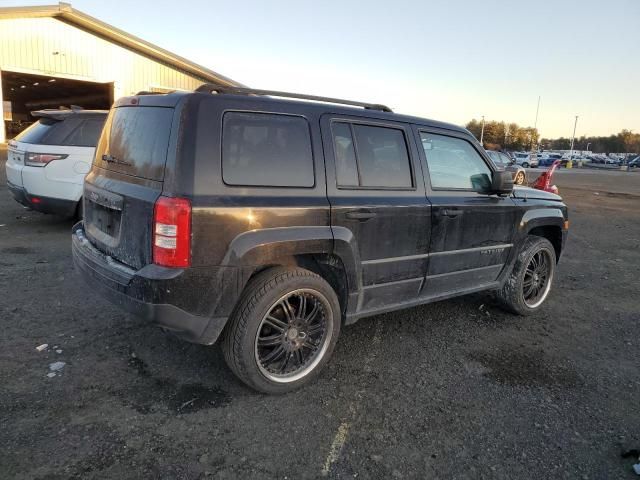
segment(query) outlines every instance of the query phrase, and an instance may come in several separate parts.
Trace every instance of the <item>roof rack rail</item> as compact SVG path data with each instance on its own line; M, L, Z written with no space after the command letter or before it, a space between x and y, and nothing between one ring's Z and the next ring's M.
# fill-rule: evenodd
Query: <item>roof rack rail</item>
M361 107L371 110L376 110L386 112L394 112L388 107L381 104L374 104L362 102L325 97L287 92L255 89L249 88L224 86L212 84L203 84L195 90L196 92L226 94L249 95L269 96L307 100Z

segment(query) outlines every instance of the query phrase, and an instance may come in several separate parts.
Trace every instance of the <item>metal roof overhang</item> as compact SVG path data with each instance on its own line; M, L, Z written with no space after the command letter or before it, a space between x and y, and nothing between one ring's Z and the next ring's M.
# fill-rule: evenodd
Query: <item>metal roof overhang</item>
M6 7L0 8L0 19L17 18L40 18L44 17L55 18L80 28L117 44L200 79L204 82L210 82L221 85L242 87L243 85L215 72L121 30L101 21L82 12L72 8L71 4L61 2L57 5L21 7Z

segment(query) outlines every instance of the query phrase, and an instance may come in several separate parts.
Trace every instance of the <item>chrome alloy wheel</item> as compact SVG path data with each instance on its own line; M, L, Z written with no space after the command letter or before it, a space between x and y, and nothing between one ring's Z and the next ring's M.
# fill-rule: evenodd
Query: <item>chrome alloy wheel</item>
M310 373L322 359L331 341L334 320L329 302L323 294L313 289L300 289L285 294L271 306L258 327L255 342L255 358L261 373L272 382L285 383L296 381Z
M523 296L525 304L531 308L536 308L545 300L551 288L553 273L553 268L551 255L545 250L538 250L531 258L526 268L523 284Z

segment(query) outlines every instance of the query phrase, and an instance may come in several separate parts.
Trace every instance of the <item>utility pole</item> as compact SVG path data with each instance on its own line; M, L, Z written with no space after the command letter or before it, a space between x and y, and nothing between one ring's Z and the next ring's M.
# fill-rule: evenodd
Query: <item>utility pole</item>
M533 139L535 134L537 130L537 125L541 96L539 96L538 99L537 105L535 118L534 125L534 133L532 133L531 138L531 150L533 153Z
M485 124L485 117L483 114L482 119L482 124L481 135L480 142L483 148L484 148L483 139Z
M509 125L507 124L505 124L505 130L504 143L503 150L507 150L508 139L509 133Z
M573 135L571 141L570 152L570 156L569 160L572 161L573 161L574 142L575 138L576 126L577 128L578 115L576 115L575 118Z

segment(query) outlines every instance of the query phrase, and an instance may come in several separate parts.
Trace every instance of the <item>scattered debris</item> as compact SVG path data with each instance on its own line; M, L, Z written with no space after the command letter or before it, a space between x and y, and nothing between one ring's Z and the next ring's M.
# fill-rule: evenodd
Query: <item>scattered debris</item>
M0 227L4 227L7 225L5 224L0 224Z
M638 463L637 463L632 466L633 470L636 474L640 476L640 449L630 449L630 450L623 452L621 455L622 458L633 458L637 459Z
M40 259L36 261L36 264L45 264L49 263L48 260Z
M64 351L60 349L56 349L58 350L55 350L57 354L62 354L63 352Z
M598 192L594 192L594 195L600 195L600 193Z
M47 349L48 348L48 344L44 343L46 344L42 344L36 347L36 350L39 352L41 352Z
M56 376L56 373L54 372L49 372L47 375L48 378L52 378Z
M49 365L49 369L53 372L61 371L65 366L67 364L64 362L59 361L57 362L52 363Z

